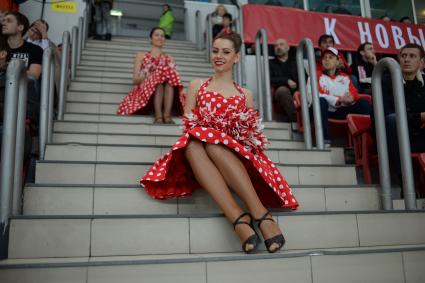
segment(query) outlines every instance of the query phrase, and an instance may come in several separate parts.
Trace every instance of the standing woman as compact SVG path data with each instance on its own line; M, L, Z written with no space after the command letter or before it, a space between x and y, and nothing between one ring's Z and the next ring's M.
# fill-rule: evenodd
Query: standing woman
M169 4L164 4L163 7L163 13L160 18L159 27L163 28L165 32L165 37L170 40L173 32L174 22L175 21L173 13Z
M213 37L214 39L223 28L223 16L228 13L228 12L224 5L223 4L219 4L213 13L211 13L211 22L213 26L212 29Z
M259 237L252 226L255 219L265 241L268 252L275 252L281 248L285 241L280 228L264 206L296 209L298 204L287 183L276 167L264 153L264 147L268 142L262 131L261 119L258 112L253 107L253 94L248 90L242 88L233 81L232 76L233 65L240 60L241 37L236 33L220 35L214 40L211 57L214 73L211 78L204 80L197 79L190 83L185 106L184 127L183 136L173 145L172 150L155 163L147 172L141 181L150 196L157 199L190 196L194 190L201 187L207 191L224 213L229 222L233 224L234 228L242 243L242 250L247 253L253 252L259 244ZM232 191L236 193L245 204L249 212L244 212L234 199Z
M183 86L176 68L174 59L162 51L165 41L165 31L159 27L155 27L150 31L151 45L151 50L147 52L141 52L137 53L134 64L133 81L135 85L121 103L118 108L117 113L121 115L130 115L135 113L142 114L149 113L152 105L152 99L155 113L155 123L175 123L171 118L171 112L174 105L178 113L182 113L184 102ZM173 95L176 89L178 93L178 96Z

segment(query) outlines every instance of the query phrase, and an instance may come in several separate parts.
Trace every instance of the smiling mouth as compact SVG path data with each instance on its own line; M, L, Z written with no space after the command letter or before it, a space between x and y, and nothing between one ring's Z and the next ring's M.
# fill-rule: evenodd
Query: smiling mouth
M214 65L219 66L221 66L225 64L225 62L221 61L214 61Z

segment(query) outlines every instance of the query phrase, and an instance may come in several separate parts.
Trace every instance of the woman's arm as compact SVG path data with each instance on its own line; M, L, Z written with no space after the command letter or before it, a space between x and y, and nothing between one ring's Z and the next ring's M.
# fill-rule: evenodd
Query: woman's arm
M191 113L194 108L195 110L196 106L196 98L198 90L202 83L203 82L199 79L194 79L196 80L193 80L189 83L188 92L187 96L185 101L184 112L186 115Z
M136 55L134 62L133 77L133 84L137 85L141 83L145 79L144 75L140 73L144 56L144 52L138 52Z
M244 87L243 91L246 97L246 106L249 108L253 108L254 106L254 99L253 94L249 89L245 89Z

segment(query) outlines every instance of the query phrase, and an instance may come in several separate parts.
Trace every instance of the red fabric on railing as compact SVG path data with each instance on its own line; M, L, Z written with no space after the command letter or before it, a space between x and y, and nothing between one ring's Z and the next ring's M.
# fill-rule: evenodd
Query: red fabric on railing
M399 48L407 43L414 42L421 45L425 48L425 25L409 25L396 22L388 22L356 16L310 12L293 8L264 5L247 4L243 6L244 26L244 39L246 43L254 43L257 31L261 28L265 28L267 32L268 42L273 43L279 38L285 38L291 46L296 46L305 37L309 37L317 48L317 39L323 34L332 34L335 39L337 49L349 51L356 51L359 45L363 42L369 41L373 43L376 51L379 53L395 54Z

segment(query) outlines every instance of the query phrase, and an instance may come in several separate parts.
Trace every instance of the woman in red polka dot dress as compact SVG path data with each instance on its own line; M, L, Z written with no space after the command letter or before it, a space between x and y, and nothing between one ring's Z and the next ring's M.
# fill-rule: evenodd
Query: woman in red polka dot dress
M298 204L287 183L277 168L264 153L264 147L268 141L262 133L261 120L257 111L253 109L253 95L249 90L243 89L232 81L232 67L240 58L241 39L238 34L220 35L214 40L211 59L215 73L212 78L205 80L195 80L190 83L185 108L183 135L173 146L171 151L155 163L148 171L141 181L149 195L157 199L164 199L175 197L190 196L194 190L201 187L207 191L231 222L242 243L242 248L246 253L254 252L259 242L259 237L252 226L255 219L265 240L266 249L271 253L280 249L285 241L280 228L264 206L296 209ZM244 213L233 197L231 191L235 192L245 204L250 213Z
M174 59L167 54L163 53L162 48L165 42L165 33L163 29L159 27L155 27L151 31L150 35L152 47L150 51L146 52L140 52L136 55L134 67L133 82L136 86L130 90L129 94L124 99L118 107L117 113L121 115L142 114L148 113L153 105L155 113L155 123L175 123L171 118L171 113L173 106L180 113L182 113L184 102L183 86L180 79L178 72L176 71ZM176 89L178 96L173 95ZM153 95L153 103L151 98Z

